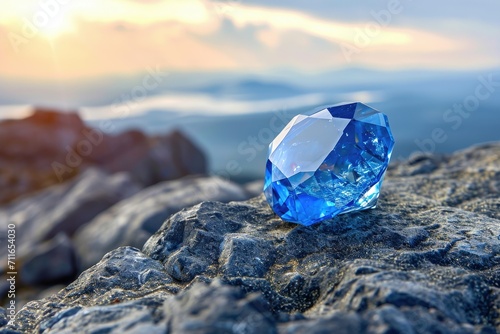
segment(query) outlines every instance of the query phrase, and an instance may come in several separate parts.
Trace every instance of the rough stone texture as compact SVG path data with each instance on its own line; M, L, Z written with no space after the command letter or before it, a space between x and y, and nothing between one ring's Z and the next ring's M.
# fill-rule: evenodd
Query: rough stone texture
M38 254L37 248L44 242L48 241L59 234L73 235L74 231L100 213L121 200L138 192L141 188L130 179L129 175L124 173L118 173L111 176L97 169L89 169L69 182L43 190L36 195L20 199L0 208L0 221L7 222L0 224L0 249L7 249L7 225L11 223L15 225L16 235L16 256L19 263L30 261L34 254ZM2 252L0 256L2 269L7 264L6 253Z
M83 270L98 262L104 254L120 246L142 247L149 237L158 230L166 219L183 208L197 204L203 201L213 201L228 202L232 200L244 200L249 198L248 194L240 187L235 184L216 177L189 177L178 180L167 181L145 189L131 197L118 203L98 216L89 223L81 228L75 235L75 243Z
M342 215L320 224L307 227L285 223L275 216L262 196L249 201L228 203L206 202L174 214L146 243L142 252L132 248L121 248L107 254L100 263L83 273L79 279L57 294L45 299L29 303L18 314L13 329L21 331L68 332L78 324L78 331L98 331L113 333L136 333L147 329L154 333L477 333L494 333L500 330L500 223L498 216L500 185L500 143L472 148L449 157L417 156L405 163L395 163L388 173L377 209ZM208 287L202 282L211 282Z
M115 250L105 256L101 262L82 275L79 279L63 290L47 299L30 303L17 315L26 320L30 319L38 321L39 311L44 310L43 319L35 328L42 333L72 333L84 330L89 332L136 333L163 333L167 332L180 333L186 332L201 333L276 333L275 320L265 299L259 294L246 294L242 290L224 285L217 281L210 285L200 282L196 283L190 288L175 295L179 290L179 286L166 274L162 264L147 257L134 248L126 247ZM33 331L34 328L23 323L11 328L21 331Z
M208 285L201 283L196 283L189 289L165 302L163 311L168 324L168 332L177 333L236 333L269 334L277 332L275 319L269 309L268 304L261 294L246 294L240 289L223 285L216 279L212 284Z
M120 304L127 301L151 298L150 300L162 300L167 296L178 291L171 277L167 275L161 263L146 256L137 249L126 247L109 252L98 264L81 274L78 279L56 294L46 299L29 303L18 313L17 317L23 317L22 321L16 324L17 329L23 331L32 331L35 326L39 329L48 328L63 318L75 313L75 308ZM143 300L137 303L149 303Z
M104 122L102 128L92 129L85 125L78 114L37 108L32 115L25 119L0 121L0 195L0 204L8 202L22 195L68 180L77 175L90 166L98 167L112 173L125 171L131 175L134 180L146 186L192 174L206 174L206 162L205 157L198 147L181 133L177 131L162 136L148 137L140 131L132 130L114 135L110 135L103 132L112 130L112 121Z

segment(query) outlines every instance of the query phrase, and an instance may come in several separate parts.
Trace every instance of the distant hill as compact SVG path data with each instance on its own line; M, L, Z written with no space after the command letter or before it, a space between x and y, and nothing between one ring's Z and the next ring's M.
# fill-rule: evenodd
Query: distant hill
M190 92L205 93L217 97L244 99L273 99L298 95L306 93L304 89L300 89L292 85L279 82L270 82L254 80L243 80L237 81L217 82L213 84L206 85L185 90L183 92L189 91Z

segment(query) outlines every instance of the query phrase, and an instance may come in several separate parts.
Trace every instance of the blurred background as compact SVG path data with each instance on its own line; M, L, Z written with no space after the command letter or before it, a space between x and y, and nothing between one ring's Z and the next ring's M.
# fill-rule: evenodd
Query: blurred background
M116 247L127 245L139 248L173 213L201 202L244 200L261 194L268 145L294 115L310 112L321 105L361 101L388 114L396 142L393 159L403 159L419 153L446 153L483 142L500 140L499 128L500 120L500 4L497 0L451 1L372 0L368 2L331 0L220 0L1 0L0 11L0 249L7 249L8 225L16 229L17 310L28 301L53 294ZM0 252L0 305L8 305L10 286L7 280L7 251Z
M63 112L76 110L87 125L111 135L133 128L154 136L177 128L206 153L209 172L240 182L262 177L268 144L293 116L321 105L352 101L364 102L388 114L397 144L392 158L402 159L415 152L448 152L482 142L499 140L500 102L500 2L494 0L466 1L442 1L376 0L365 3L334 0L287 1L235 0L211 1L203 0L3 0L0 20L0 119L18 119L28 116L36 106Z

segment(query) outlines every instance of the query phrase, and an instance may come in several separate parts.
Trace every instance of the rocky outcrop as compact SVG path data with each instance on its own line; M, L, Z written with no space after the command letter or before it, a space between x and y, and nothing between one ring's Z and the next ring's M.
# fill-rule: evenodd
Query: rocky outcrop
M25 253L32 253L34 246L51 239L61 233L71 236L77 229L114 204L138 192L141 188L125 172L111 175L96 169L88 169L82 174L69 182L46 189L34 195L20 199L0 208L0 221L16 225L16 239L18 246L17 256L21 256ZM7 224L1 224L0 229L0 246L6 248Z
M189 177L178 180L163 182L145 189L131 197L118 203L101 214L77 231L74 238L75 244L81 263L82 268L86 269L97 262L108 252L121 246L132 246L140 248L148 240L150 236L158 230L166 219L183 208L192 206L203 201L213 201L228 202L232 200L244 200L250 198L245 190L235 184L217 177Z
M148 238L159 229L165 220L171 215L182 209L208 200L226 202L233 200L244 200L249 198L246 190L234 183L215 177L188 177L172 181L166 181L142 190L130 178L129 174L121 173L110 175L99 170L90 168L81 175L66 183L44 190L32 197L26 197L0 209L0 219L16 225L17 244L18 282L22 287L18 296L18 305L22 305L39 294L45 294L45 290L51 286L70 282L83 270L95 264L109 251L122 246L130 246L141 247ZM7 224L0 225L0 247L7 249ZM8 285L4 276L0 275L0 299L5 296L5 289ZM4 253L2 263L7 264L6 253ZM0 273L6 273L5 268L1 267Z
M47 298L29 303L18 313L14 323L5 328L25 332L60 333L79 331L118 333L154 332L159 333L489 333L500 331L500 223L498 216L500 185L500 143L472 148L449 157L417 156L407 162L397 163L388 171L377 209L346 214L310 227L299 226L283 222L272 212L262 196L245 202L205 202L176 213L147 241L142 250L126 247L113 250L66 288Z
M19 276L21 283L26 286L49 285L56 283L66 282L73 279L78 272L78 263L73 245L70 239L63 232L49 241L40 245L33 247L32 251L21 260L24 260L20 263Z
M79 261L71 237L77 229L114 204L138 192L142 188L126 173L118 173L111 175L97 169L89 168L80 175L69 181L56 186L45 189L32 196L26 196L0 208L0 249L7 249L7 229L9 224L13 224L15 228L16 240L16 263L18 274L18 283L17 305L20 306L34 295L38 295L37 290L43 290L52 285L71 282L80 272ZM7 261L7 252L0 252L0 299L5 297L8 285L5 277Z
M98 167L110 173L127 171L134 180L146 187L161 181L175 179L186 175L206 173L206 163L204 154L191 141L178 131L162 136L148 137L140 131L132 130L113 135L106 132L113 123L109 121L101 128L91 128L85 125L76 113L67 113L37 108L32 116L18 120L6 120L0 123L0 204L8 202L22 195L71 179L90 166Z
M161 263L151 259L134 248L124 247L111 252L104 257L102 261L90 270L81 275L76 281L58 293L43 301L53 305L52 309L46 309L45 318L36 328L42 333L103 332L166 333L169 327L169 332L178 333L188 332L205 333L222 333L232 329L239 333L276 333L275 321L264 298L258 294L249 295L238 289L226 286L215 280L209 287L203 283L195 283L192 288L182 292L165 272ZM38 315L25 308L18 315L37 322ZM22 331L32 330L25 326Z

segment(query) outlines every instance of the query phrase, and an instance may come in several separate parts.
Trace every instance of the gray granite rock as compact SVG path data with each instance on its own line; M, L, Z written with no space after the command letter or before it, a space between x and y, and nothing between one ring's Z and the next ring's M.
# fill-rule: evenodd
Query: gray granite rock
M9 319L7 317L7 313L5 308L0 307L0 328L5 326L6 325L7 325Z
M118 203L98 216L75 233L75 243L83 270L98 262L104 254L120 246L142 247L149 237L158 230L166 219L183 208L197 204L203 201L217 201L224 202L245 200L249 197L245 190L235 184L217 177L189 177L178 180L163 182L145 189L131 197Z
M71 235L81 226L91 220L97 215L116 203L138 192L141 188L125 173L110 175L100 170L91 168L69 182L46 189L33 196L26 197L0 207L0 220L16 225L16 240L19 246L36 244L50 239L60 233ZM0 227L1 247L5 241L7 224L1 224Z
M40 191L38 194L17 200L0 208L0 249L7 249L7 232L8 224L14 224L16 237L16 259L19 268L23 268L23 282L27 284L54 284L60 282L63 277L73 279L78 272L75 260L75 252L70 240L61 245L59 240L51 240L58 235L64 234L69 237L80 227L114 204L138 192L141 188L125 173L110 175L97 169L91 168L69 182ZM0 252L0 272L5 272L5 266L7 262L7 252ZM43 244L51 244L57 246L57 251L51 251L56 257L46 253L49 249ZM58 268L54 271L49 271L49 268Z
M47 334L52 333L78 333L83 331L91 333L187 333L241 333L270 334L277 333L275 318L269 310L268 305L264 298L258 294L246 294L240 289L222 285L217 281L211 284L198 283L175 296L158 294L128 301L113 303L109 305L102 305L87 307L76 306L65 308L46 320L41 322L38 328L39 332Z
M151 297L153 299L163 299L179 291L172 278L166 273L164 268L159 262L148 257L135 248L123 247L108 253L99 263L80 275L78 279L56 294L42 300L30 302L18 312L17 319L23 319L16 322L13 328L24 332L36 330L43 330L52 326L63 318L76 313L79 308L88 308L94 306L108 306Z
M25 259L19 267L19 278L22 284L29 285L37 285L61 283L74 278L78 273L78 266L75 251L71 241L65 234L58 234L55 238L34 248L29 258Z
M96 306L85 308L78 306L66 309L58 313L47 321L41 323L40 328L40 332L45 333L81 333L83 328L86 333L153 333L165 333L166 324L163 323L164 315L160 312L164 299L152 297L145 297L137 300L105 306Z
M168 325L164 333L195 333L200 334L237 333L260 334L270 334L277 333L276 319L270 311L266 300L259 294L246 294L241 289L223 285L217 280L208 285L201 283L197 283L173 298L165 300L163 311Z
M80 278L56 295L27 304L19 313L12 329L23 331L66 332L78 324L78 330L136 333L144 329L160 333L333 333L495 333L500 330L500 228L497 209L500 201L500 143L471 148L448 157L419 158L394 164L388 172L377 209L342 215L314 226L304 227L283 222L272 212L262 196L245 202L205 202L175 214L146 242L142 252L132 248L120 248L107 254L100 263L83 273Z

